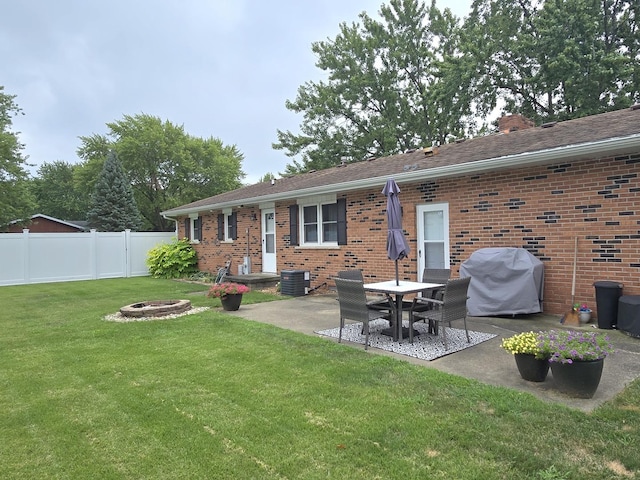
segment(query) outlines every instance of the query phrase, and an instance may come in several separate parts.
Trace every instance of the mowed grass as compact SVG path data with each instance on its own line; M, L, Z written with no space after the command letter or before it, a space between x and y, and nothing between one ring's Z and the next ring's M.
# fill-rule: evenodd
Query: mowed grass
M486 385L329 341L230 316L217 308L220 301L204 297L205 286L147 278L138 278L0 287L0 478L15 479L332 479L633 479L640 467L640 382L634 382L617 398L590 414L539 401L528 394ZM215 306L208 311L175 319L128 323L106 322L103 317L134 301L188 297L195 306ZM270 295L252 291L242 302L273 300Z

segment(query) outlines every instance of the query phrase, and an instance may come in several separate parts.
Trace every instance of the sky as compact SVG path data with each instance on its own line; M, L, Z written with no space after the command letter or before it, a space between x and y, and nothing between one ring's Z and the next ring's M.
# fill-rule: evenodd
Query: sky
M358 15L365 10L369 16L376 17L383 0L113 0L106 2L91 0L20 0L4 3L0 18L0 84L25 114L13 118L13 131L18 132L33 176L41 164L60 160L69 163L79 162L76 152L82 143L78 137L109 133L106 123L122 120L125 115L148 114L184 127L186 134L202 138L218 138L226 145L235 145L244 157L245 183L254 183L267 172L279 175L292 160L281 150L274 150L271 144L277 141L277 130L298 132L303 117L286 109L285 102L296 98L298 88L306 82L319 82L325 75L316 65L311 43L337 37L340 23L359 22ZM448 8L460 18L469 14L471 0L437 0L439 9Z

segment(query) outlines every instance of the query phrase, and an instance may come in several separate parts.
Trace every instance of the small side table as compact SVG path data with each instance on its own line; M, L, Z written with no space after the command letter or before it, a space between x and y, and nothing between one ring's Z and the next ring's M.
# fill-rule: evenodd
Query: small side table
M618 303L617 325L617 329L625 332L635 337L640 337L640 295L624 295L619 298Z

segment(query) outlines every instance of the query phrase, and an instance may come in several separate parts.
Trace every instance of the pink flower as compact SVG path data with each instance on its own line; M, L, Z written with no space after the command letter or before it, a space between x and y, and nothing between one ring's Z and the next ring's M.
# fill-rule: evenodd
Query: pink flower
M208 297L215 297L220 298L228 296L226 295L243 294L248 292L251 290L246 285L230 282L226 282L224 283L216 284L212 286L209 290L207 294Z

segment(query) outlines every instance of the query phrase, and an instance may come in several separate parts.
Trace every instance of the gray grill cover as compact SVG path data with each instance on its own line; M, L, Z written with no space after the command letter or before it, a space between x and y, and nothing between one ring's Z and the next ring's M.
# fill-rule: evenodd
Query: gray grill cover
M518 248L484 248L474 252L460 267L460 277L472 277L468 292L469 299L467 303L469 315L474 316L509 315L537 313L542 311L543 289L543 263L527 250Z

